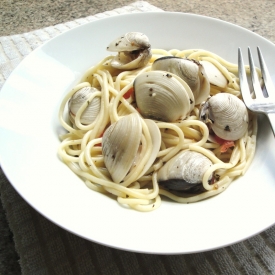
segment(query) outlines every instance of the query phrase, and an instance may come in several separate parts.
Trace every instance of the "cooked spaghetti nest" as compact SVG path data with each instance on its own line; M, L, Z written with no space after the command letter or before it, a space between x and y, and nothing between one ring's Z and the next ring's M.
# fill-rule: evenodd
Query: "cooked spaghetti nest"
M152 49L152 56L150 62L143 68L130 71L123 71L113 68L108 64L113 56L108 56L95 66L87 70L79 83L64 98L59 109L59 117L61 125L66 129L67 133L61 136L61 143L57 153L63 162L69 166L71 170L81 178L90 189L102 193L109 193L117 198L118 203L140 211L150 211L158 208L161 203L161 196L167 197L174 201L181 203L196 202L218 194L226 189L234 179L245 174L254 157L256 147L257 119L254 114L249 113L249 127L244 136L235 142L235 146L228 149L226 153L221 153L220 144L209 141L209 131L205 123L199 120L199 105L194 108L186 119L170 123L159 121L155 122L161 133L161 145L155 161L145 174L140 176L141 169L132 176L130 181L114 183L104 163L102 152L102 135L106 128L123 117L132 113L140 114L134 103L134 96L125 99L125 95L133 86L133 82L137 75L151 70L152 63L157 59L164 56L176 56L201 61L206 60L212 63L220 70L227 80L227 86L222 89L211 85L210 96L224 91L240 98L239 80L237 76L238 69L237 65L228 62L219 56L208 51L193 49L181 51L174 49L168 51L161 49ZM181 150L189 150L198 152L209 158L213 164L204 174L202 184L206 191L198 194L180 194L161 189L157 181L157 172L164 164ZM99 91L92 96L101 98L100 110L94 122L88 125L82 124L79 119L86 105L86 101L75 116L75 126L68 120L67 103L74 93L84 87L97 87ZM146 150L150 151L152 146L147 127L143 122L142 144L146 145ZM212 172L216 180L210 184L208 180ZM148 154L144 153L144 163Z

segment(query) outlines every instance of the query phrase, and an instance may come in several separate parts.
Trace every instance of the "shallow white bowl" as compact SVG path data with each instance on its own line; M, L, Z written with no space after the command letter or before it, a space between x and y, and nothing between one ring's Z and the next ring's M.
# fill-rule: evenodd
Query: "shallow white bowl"
M0 94L0 154L1 166L14 187L27 202L43 215L61 227L86 239L105 245L125 250L149 253L173 254L199 252L226 246L245 239L264 230L274 224L275 218L271 211L275 208L275 160L274 139L265 118L260 118L257 153L253 163L245 176L237 180L223 193L213 198L193 204L181 204L165 201L158 210L148 213L142 213L121 207L115 200L90 190L85 185L74 173L57 158L57 150L59 143L58 134L60 130L57 114L60 103L63 97L79 80L84 71L107 55L106 46L116 37L130 31L139 31L145 33L150 39L152 48L176 49L199 48L211 51L232 62L237 62L237 48L242 47L244 53L248 45L255 51L256 45L261 47L274 80L275 68L274 64L275 48L274 44L247 30L220 20L189 14L161 12L122 15L99 20L76 28L58 36L34 51L17 67L6 82Z

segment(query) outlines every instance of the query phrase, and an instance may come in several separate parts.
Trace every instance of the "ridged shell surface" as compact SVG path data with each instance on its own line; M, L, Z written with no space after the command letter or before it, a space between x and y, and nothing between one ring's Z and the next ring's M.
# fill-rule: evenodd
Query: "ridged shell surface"
M142 133L142 127L139 115L134 113L126 116L120 119L107 128L107 129L104 133L102 140L102 151L105 165L111 175L114 182L119 183L123 180L129 171L133 163L139 147Z
M223 139L228 140L236 140L244 136L247 130L248 126L249 118L247 109L245 105L242 100L235 96L231 94L227 93L220 93L211 97L206 103L206 107L204 107L208 109L208 118L212 121L211 126L216 135Z
M115 52L133 51L143 49L150 48L150 45L148 37L144 34L139 32L129 32L119 37L112 41L107 48L107 50Z
M168 188L170 180L172 184L183 185L194 184L201 183L204 175L207 170L211 167L212 163L209 159L200 153L193 151L188 150L184 150L179 153L167 162L158 172L157 178L159 183L166 181ZM171 187L172 190L176 188Z
M89 103L89 99L94 92L99 92L96 88L92 87L85 87L74 93L74 94L69 101L68 106L69 110L70 118L74 124L74 122L76 113L83 104L87 105L86 109L84 110L80 118L80 122L83 124L89 124L93 122L96 118L99 113L101 104L101 98L97 96L97 97L92 98L94 99L90 102Z
M200 63L194 60L172 56L166 56L155 60L152 66L152 70L158 70L167 71L176 75L183 79L189 86L192 91L194 95L196 105L206 100L210 93L210 84L203 67Z
M136 77L134 84L136 102L141 114L145 117L163 121L170 122L186 117L194 107L194 96L188 85L176 75L162 71L148 71L150 72L145 72Z

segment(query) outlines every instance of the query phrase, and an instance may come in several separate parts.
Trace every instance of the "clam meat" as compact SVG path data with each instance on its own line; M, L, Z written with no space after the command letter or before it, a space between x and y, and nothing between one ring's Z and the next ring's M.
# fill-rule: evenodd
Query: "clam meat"
M102 153L106 167L115 183L120 183L137 167L140 162L141 157L140 154L142 143L142 119L138 113L132 113L121 118L116 122L110 125L104 133L102 140ZM152 142L153 148L150 155L140 173L139 177L146 173L155 160L159 151L161 140L161 136L160 131L155 122L145 119L144 121L148 128Z
M243 101L236 96L228 93L218 93L210 98L202 104L200 111L200 120L206 123L213 132L219 137L225 140L235 141L243 137L248 128L249 117L247 109Z
M129 70L140 68L146 65L149 61L152 55L151 50L151 46L148 38L145 34L138 32L129 32L124 35L119 37L110 43L106 50L113 52L117 52L117 55L113 58L111 62L111 66L118 69Z
M163 71L151 71L145 72L137 76L133 84L135 93L136 103L142 116L153 119L168 122L173 122L180 119L184 119L191 111L194 107L194 97L192 92L186 82L179 77L171 73Z
M178 76L184 80L188 84L192 91L194 95L196 105L206 100L210 93L210 84L208 78L206 74L203 66L197 61L191 59L183 58L172 56L166 56L155 60L152 66L152 70L158 70L167 71L172 73Z
M193 151L185 150L180 152L161 167L157 174L157 178L159 186L166 190L175 191L183 191L193 192L205 190L202 187L202 180L205 173L212 165L212 163L207 157L200 153ZM208 180L211 181L212 178L212 174Z
M75 118L76 114L83 105L85 104L85 109L82 113L80 117L80 121L81 123L86 125L90 124L95 120L98 115L100 111L101 102L101 98L97 96L93 97L94 92L95 93L100 91L95 88L89 86L85 86L87 87L82 88L75 92L68 102L69 116L70 119L73 124L75 124ZM92 100L89 99L92 97Z

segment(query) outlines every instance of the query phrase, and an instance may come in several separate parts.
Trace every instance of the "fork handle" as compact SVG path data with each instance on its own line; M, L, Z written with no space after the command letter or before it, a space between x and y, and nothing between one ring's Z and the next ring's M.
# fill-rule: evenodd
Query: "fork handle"
M273 132L275 138L275 113L267 113L268 118Z

